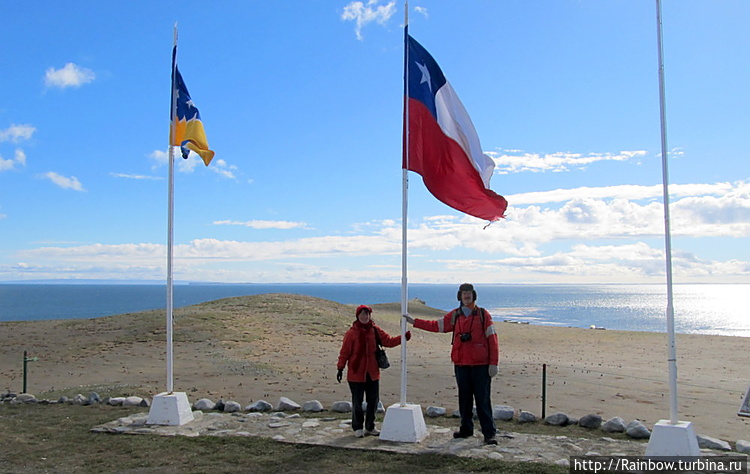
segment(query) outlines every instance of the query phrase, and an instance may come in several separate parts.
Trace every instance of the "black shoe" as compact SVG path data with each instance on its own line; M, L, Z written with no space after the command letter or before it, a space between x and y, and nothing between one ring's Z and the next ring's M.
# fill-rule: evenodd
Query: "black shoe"
M498 443L494 435L491 437L485 437L484 440L485 445L497 445Z
M461 431L457 431L453 433L453 437L456 439L460 439L472 437L474 433Z

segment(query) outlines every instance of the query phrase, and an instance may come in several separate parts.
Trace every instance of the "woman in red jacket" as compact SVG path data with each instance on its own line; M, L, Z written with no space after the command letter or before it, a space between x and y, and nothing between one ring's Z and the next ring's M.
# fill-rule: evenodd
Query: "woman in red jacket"
M361 304L356 311L356 319L345 334L337 365L337 381L341 383L344 367L348 365L347 378L351 391L353 408L352 417L352 427L356 437L363 437L367 435L378 436L379 432L375 427L375 414L379 401L379 388L380 370L375 356L375 352L377 348L376 333L381 345L385 347L394 347L401 344L401 335L393 337L373 323L371 318L372 308ZM367 403L366 415L362 407L364 398ZM407 342L411 337L411 333L407 330L406 335Z

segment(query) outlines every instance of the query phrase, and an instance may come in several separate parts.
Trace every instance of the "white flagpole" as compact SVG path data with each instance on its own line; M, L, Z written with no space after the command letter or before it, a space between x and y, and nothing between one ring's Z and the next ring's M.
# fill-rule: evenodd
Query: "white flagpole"
M150 425L165 425L180 426L194 420L192 409L185 392L173 392L173 385L173 246L174 224L174 153L172 143L176 133L176 122L177 118L176 109L177 98L176 83L176 76L177 60L176 56L177 36L177 25L175 22L174 30L172 77L172 97L170 118L169 148L168 222L167 249L167 301L166 316L167 350L166 358L167 364L167 391L154 396L146 423Z
M166 316L167 350L166 358L167 370L167 388L166 392L170 394L173 392L173 251L174 229L174 152L172 144L177 120L176 109L177 92L176 89L176 67L177 61L176 52L177 40L178 36L177 29L177 25L175 22L174 29L174 34L173 47L174 55L172 67L172 93L171 116L172 120L170 124L169 151L168 208L167 264L167 287Z
M677 403L677 379L676 350L674 328L674 314L672 284L671 235L670 228L669 196L668 187L668 160L666 122L665 87L663 55L661 4L660 0L656 0L657 12L657 24L659 75L659 87L660 109L662 169L663 179L663 199L665 230L665 242L667 289L667 307L666 311L668 335L668 357L670 400L670 423L674 425L678 424Z
M408 314L407 244L408 189L409 145L409 135L408 76L408 0L405 4L404 71L404 119L405 123L404 132L406 136L404 138L405 147L404 151L405 155L405 165L402 170L402 275L401 298L401 307L402 315ZM400 404L403 408L406 404L407 376L407 352L405 335L407 326L405 318L401 318L401 385Z

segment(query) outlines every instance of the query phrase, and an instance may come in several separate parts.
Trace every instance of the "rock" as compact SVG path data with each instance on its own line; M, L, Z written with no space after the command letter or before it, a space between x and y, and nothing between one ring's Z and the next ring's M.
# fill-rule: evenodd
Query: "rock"
M376 409L376 413L384 413L385 411L385 409L382 403L383 402L379 400L378 403L378 405ZM362 405L362 409L366 411L367 407L367 402L365 401L363 401Z
M15 399L17 402L22 403L38 403L38 401L35 396L35 395L28 393L23 393L18 395Z
M558 412L548 416L544 419L544 423L555 426L566 426L569 422L569 418L566 414L561 412Z
M195 402L194 406L192 407L196 410L206 411L205 410L211 411L209 410L214 410L216 404L211 400L207 398L202 398Z
M731 447L729 443L725 441L707 436L697 435L697 439L699 447L705 449L712 449L724 451L731 451Z
M626 428L625 421L620 417L615 417L606 421L602 427L602 430L608 433L620 433L625 432Z
M223 399L219 399L216 403L214 409L217 411L223 412L225 403Z
M122 406L123 403L125 399L124 397L109 397L106 403L107 404L111 406Z
M242 408L240 404L238 402L232 401L227 401L224 405L223 412L228 413L235 413L240 412Z
M139 404L140 407L144 407L146 408L150 407L150 401L149 403L148 399L142 399L140 403Z
M58 399L58 403L62 404L63 403L67 403L69 402L69 398L66 396L62 396Z
M278 405L276 409L278 411L288 411L286 410L292 411L301 409L301 406L287 397L280 397Z
M521 410L519 414L518 421L518 422L522 424L525 423L533 423L537 421L536 417L533 413L526 411Z
M102 400L99 394L95 392L91 392L88 397L88 405L91 405L100 404Z
M745 454L750 454L750 442L749 442L745 440L738 440L736 443L736 451Z
M634 439L649 439L651 434L644 424L638 420L632 420L627 426L625 430L626 435Z
M579 419L578 424L579 426L590 429L597 429L601 427L602 421L602 416L595 414L588 414Z
M493 409L493 419L498 420L504 421L508 421L512 420L516 410L512 407L507 405L496 405Z
M317 400L313 400L311 401L305 402L302 407L303 412L321 412L325 410L325 409L321 402Z
M331 409L335 412L341 413L345 413L352 412L352 405L350 401L337 401L339 402L334 402Z
M122 406L127 407L140 407L143 400L141 397L135 396L129 396L124 399L123 402Z
M447 412L445 408L441 407L429 406L426 410L426 415L429 417L437 417L444 416Z
M82 394L78 394L72 399L72 404L81 406L86 404L87 400Z
M245 411L256 412L265 412L270 411L274 408L270 403L264 400L259 400L245 407Z

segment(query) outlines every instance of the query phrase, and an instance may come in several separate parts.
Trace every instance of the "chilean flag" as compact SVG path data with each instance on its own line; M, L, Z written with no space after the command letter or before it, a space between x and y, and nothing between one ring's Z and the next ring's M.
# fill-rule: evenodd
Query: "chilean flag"
M405 116L406 133L404 143L408 142L408 151L404 146L403 168L419 173L429 191L440 201L455 209L478 218L494 221L504 217L507 201L488 187L494 168L494 162L482 152L478 136L469 116L452 87L447 81L437 63L427 51L407 33L406 67L407 71L406 90L408 123Z

